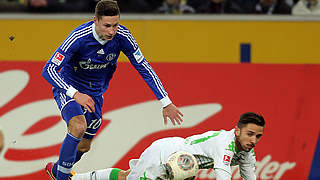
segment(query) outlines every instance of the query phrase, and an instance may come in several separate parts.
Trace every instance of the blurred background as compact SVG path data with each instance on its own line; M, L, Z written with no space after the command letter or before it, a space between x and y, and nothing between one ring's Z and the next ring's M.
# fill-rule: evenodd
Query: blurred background
M266 15L275 14L319 14L319 7L318 0L252 0L248 1L242 0L117 0L122 13L153 13L176 14L268 14ZM1 12L28 12L59 13L64 12L68 13L83 12L94 12L94 6L98 0L1 0L0 2Z
M121 12L120 24L128 27L136 40L144 56L150 63L159 76L170 97L184 114L184 122L182 126L163 125L160 105L151 92L123 54L119 58L117 71L109 89L105 94L103 112L103 124L93 144L92 148L75 167L76 172L81 172L109 167L128 168L128 160L139 157L142 151L156 139L171 136L185 137L209 130L232 129L243 112L251 111L263 114L267 123L264 136L255 149L257 157L257 168L256 172L258 179L305 180L320 180L320 122L317 116L320 99L320 87L319 83L320 71L320 7L318 0L118 0ZM57 48L74 28L92 19L96 0L0 0L0 124L5 138L3 150L0 154L0 180L47 179L43 169L48 161L57 161L60 146L66 132L66 127L52 98L51 87L41 76L43 66ZM214 171L208 170L199 172L197 179L206 180L215 179ZM237 167L232 169L232 179L241 179Z

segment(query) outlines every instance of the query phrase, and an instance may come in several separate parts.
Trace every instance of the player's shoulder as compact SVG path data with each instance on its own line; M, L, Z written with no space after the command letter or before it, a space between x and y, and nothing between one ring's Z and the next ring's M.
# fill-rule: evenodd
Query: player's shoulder
M227 138L228 139L232 140L234 137L234 132L233 130L229 130L221 129L222 130L209 131L212 135L210 136L215 137L218 139L221 139L221 141L226 142Z
M128 28L125 26L121 24L119 24L118 29L118 31L125 31L130 32L129 28Z
M127 39L128 37L132 37L132 35L129 29L126 27L120 24L119 25L117 31L117 33L116 33L118 37Z
M236 153L237 151L235 143L235 138L234 131L233 129L228 131L226 130L221 130L221 134L220 132L218 139L219 146L217 146L218 149L219 147L221 151L229 151L231 153Z
M80 46L82 41L86 39L91 39L91 37L93 33L93 29L92 27L93 21L89 21L75 28L68 36L61 45L60 47L62 51L66 52L72 47L71 49L75 48Z
M92 23L93 25L94 21L89 21L87 22L86 22L80 25L73 30L74 31L78 31L79 30L92 28Z
M135 39L128 28L124 26L119 24L117 32L115 37L116 37L115 39L119 40L123 46L132 48L134 50L138 49L138 45Z
M75 28L69 35L68 37L70 38L79 39L87 36L88 35L92 34L93 29L92 27L93 21L89 21L89 22L84 23Z

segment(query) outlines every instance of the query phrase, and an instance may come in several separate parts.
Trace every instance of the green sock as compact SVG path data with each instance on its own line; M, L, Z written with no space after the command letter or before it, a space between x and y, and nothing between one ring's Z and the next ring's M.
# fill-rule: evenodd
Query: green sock
M113 168L110 173L109 180L118 180L118 174L121 170L122 169L114 168Z

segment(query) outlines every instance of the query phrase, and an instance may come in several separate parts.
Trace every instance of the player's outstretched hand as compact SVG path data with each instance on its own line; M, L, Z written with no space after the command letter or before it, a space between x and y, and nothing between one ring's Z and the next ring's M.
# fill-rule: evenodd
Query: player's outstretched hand
M80 93L82 92L77 91L74 96L75 101L79 104L83 106L85 108L91 113L91 112L95 112L95 103L91 97L86 94Z
M168 120L167 118L169 118L174 126L175 124L176 126L176 122L179 126L181 124L183 120L182 119L183 114L182 114L176 106L172 103L167 106L163 108L163 112L164 124L167 124Z

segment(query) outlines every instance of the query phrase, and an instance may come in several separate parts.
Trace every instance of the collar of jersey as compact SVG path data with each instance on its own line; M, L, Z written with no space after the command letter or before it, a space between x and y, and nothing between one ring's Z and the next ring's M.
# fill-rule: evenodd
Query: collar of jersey
M108 41L100 39L97 33L96 34L95 25L93 22L92 26L92 30L94 38L102 45L106 44Z

